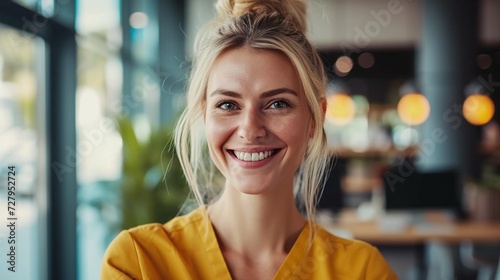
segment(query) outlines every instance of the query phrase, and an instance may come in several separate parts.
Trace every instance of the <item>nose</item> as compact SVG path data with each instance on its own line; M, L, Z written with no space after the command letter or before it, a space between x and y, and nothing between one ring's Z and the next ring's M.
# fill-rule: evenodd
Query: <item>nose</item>
M266 137L266 131L264 123L263 118L259 112L255 112L258 110L249 110L241 114L241 120L238 129L238 136L243 139L249 142L255 141L256 139Z

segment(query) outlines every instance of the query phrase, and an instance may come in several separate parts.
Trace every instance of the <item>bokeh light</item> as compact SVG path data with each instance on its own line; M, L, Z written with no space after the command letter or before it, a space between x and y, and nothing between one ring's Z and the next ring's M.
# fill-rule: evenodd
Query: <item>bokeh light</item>
M463 113L466 120L470 123L478 126L483 125L487 123L491 120L493 116L495 111L495 107L493 101L489 96L482 94L474 94L467 97L463 105Z
M493 61L492 60L491 56L487 54L481 54L477 56L476 61L477 64L479 68L483 69L487 69L491 66Z
M410 93L403 96L400 100L397 106L397 110L398 114L403 122L408 125L419 125L426 121L429 116L430 112L430 105L428 101L424 95L417 93Z
M366 69L370 68L374 65L375 61L374 57L371 53L365 52L361 54L360 54L358 58L358 63L361 67Z
M344 93L339 93L341 94L336 94L328 97L327 104L328 102L327 110L326 114L327 120L336 125L345 125L351 121L355 114L355 105L351 97Z
M131 14L129 18L129 23L131 27L137 29L141 29L146 27L148 23L148 17L145 13L141 12L135 12Z
M340 76L344 76L348 74L351 71L353 67L353 62L351 58L347 56L342 56L338 58L335 63L335 67L336 73Z

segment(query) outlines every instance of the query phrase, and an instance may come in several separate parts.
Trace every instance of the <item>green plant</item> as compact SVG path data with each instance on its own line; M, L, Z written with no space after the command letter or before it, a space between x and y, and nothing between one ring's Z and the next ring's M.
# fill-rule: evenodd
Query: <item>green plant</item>
M481 178L477 185L479 186L477 187L492 189L500 190L500 174L498 166L491 165L487 165L483 167L482 174Z
M173 130L171 126L166 126L152 132L146 141L139 141L131 120L122 116L118 121L119 130L123 141L123 175L121 189L122 229L130 228L142 224L155 222L164 223L178 215L179 211L189 192L188 186L184 178L182 170L173 146Z

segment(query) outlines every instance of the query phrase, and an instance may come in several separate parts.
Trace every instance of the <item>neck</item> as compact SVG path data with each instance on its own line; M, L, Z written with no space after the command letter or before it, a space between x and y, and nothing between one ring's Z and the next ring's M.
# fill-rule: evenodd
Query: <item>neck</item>
M305 224L305 220L299 212L295 205L292 192L287 196L282 193L272 194L247 195L239 192L233 188L226 186L225 190L220 199L209 207L208 212L218 238L221 245L221 249L229 249L243 255L256 258L274 255L280 253L288 253Z

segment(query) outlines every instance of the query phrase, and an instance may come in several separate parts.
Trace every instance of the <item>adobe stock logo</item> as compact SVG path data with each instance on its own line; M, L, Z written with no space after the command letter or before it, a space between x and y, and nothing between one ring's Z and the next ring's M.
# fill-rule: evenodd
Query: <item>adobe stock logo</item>
M10 40L11 40L13 45L18 49L24 44L37 37L42 29L46 27L49 21L47 17L45 17L41 14L39 12L35 12L31 18L23 16L20 20L24 23L21 29L21 36L11 36ZM55 0L51 17L57 17L61 12L60 8L71 2L68 0Z
M390 24L393 18L393 15L397 15L401 13L404 9L399 0L390 0L387 4L386 9L378 10L380 11L371 10L370 13L372 20L366 22L362 28L358 26L354 27L354 37L353 39L354 45L349 44L344 42L339 44L343 53L348 56L353 53L357 53L361 52L361 49L369 45L373 38L379 36L382 30Z
M446 126L433 128L430 134L421 141L415 158L411 161L402 161L397 167L397 172L388 171L384 173L383 177L390 188L392 192L396 191L396 185L403 182L414 172L416 168L415 164L420 160L433 154L439 146L444 144L452 136L447 133L460 129L464 124L466 122L463 116L463 103L455 103L442 113L442 124ZM495 92L500 86L500 81L494 81L492 72L485 79L482 75L477 77L477 81L480 83L491 93Z

